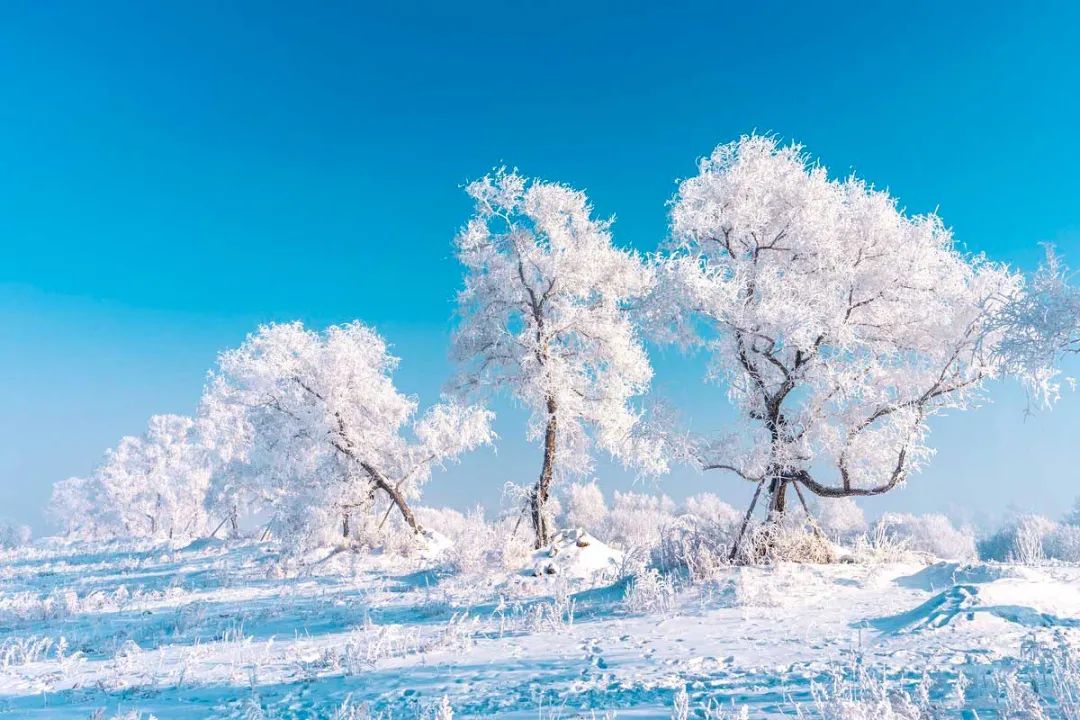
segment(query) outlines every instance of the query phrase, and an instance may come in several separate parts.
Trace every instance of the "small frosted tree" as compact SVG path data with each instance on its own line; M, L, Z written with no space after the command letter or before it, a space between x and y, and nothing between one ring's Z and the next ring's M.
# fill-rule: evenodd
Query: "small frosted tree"
M270 510L273 527L291 542L298 543L322 535L330 524L340 521L340 535L350 536L350 521L359 513L374 514L380 497L388 503L387 514L394 508L415 534L422 530L410 506L434 467L492 439L490 411L453 402L435 406L416 419L417 402L396 390L391 376L397 362L378 333L357 321L316 332L296 323L263 325L238 348L222 353L203 399L201 413L214 435L213 445L224 467L212 493L218 506Z
M985 381L1004 371L999 320L1004 307L1019 294L1021 279L998 265L960 253L937 215L907 217L888 193L871 188L855 177L832 181L823 167L809 164L799 145L780 146L770 137L751 136L718 148L700 163L699 174L681 184L672 209L672 240L657 263L660 276L648 319L661 338L707 347L711 361L708 379L725 385L740 414L740 427L727 439L699 444L696 455L704 468L731 472L767 490L769 518L784 514L790 488L828 498L878 495L896 488L928 459L927 419L944 410L969 408Z
M652 377L648 358L627 313L627 304L645 295L651 284L651 275L635 253L613 247L608 222L594 219L585 194L559 184L527 180L516 173L498 172L468 185L467 191L475 202L475 214L455 239L456 253L466 269L465 287L457 296L461 321L454 339L453 356L463 365L461 391L485 394L504 389L531 411L527 437L543 442L543 459L539 477L529 492L527 505L538 548L549 542L550 530L547 506L553 481L560 475L585 473L590 466L590 446L593 442L625 460L634 459L656 467L663 461L633 438L637 416L629 401L646 390Z
M74 476L54 483L50 500L46 512L49 519L58 524L65 535L87 538L101 538L119 534L120 524L114 510L109 508L103 496L103 488L95 476L85 477Z
M178 415L158 415L151 418L146 432L139 436L124 436L116 447L107 451L104 460L89 478L72 478L55 484L49 512L64 526L65 532L91 537L114 536L155 538L193 537L206 530L204 503L210 475L210 463L193 419Z

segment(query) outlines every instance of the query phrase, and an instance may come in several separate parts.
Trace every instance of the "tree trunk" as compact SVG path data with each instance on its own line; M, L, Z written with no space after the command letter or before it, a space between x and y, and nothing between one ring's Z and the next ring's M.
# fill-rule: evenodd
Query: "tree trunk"
M348 512L343 512L342 517L342 536L347 539L350 535L350 516Z
M786 510L786 493L789 482L786 476L782 474L777 474L772 481L770 487L770 491L772 498L770 505L770 518L778 521L782 518Z
M420 534L422 530L405 497L396 486L390 483L380 471L369 463L361 461L361 465L377 487L387 493L393 503L398 509L406 523L415 533Z
M544 456L541 474L534 488L530 494L531 513L535 537L534 547L538 549L550 543L550 531L545 513L546 505L549 498L551 484L553 476L557 444L557 405L555 399L550 396L547 400L548 418L545 435Z

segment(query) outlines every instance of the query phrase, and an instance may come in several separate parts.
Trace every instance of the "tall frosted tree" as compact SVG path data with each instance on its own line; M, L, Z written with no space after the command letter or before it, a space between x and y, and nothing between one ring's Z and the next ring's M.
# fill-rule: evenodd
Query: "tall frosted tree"
M227 510L238 505L271 512L273 528L288 542L298 545L325 537L329 526L337 524L340 536L350 537L353 519L370 520L380 501L387 505L386 514L395 510L412 533L422 531L410 505L430 476L432 468L493 439L490 411L453 402L435 406L418 418L416 400L397 391L391 375L398 362L376 331L356 321L317 332L296 323L263 325L238 348L222 353L202 401L201 414L212 434L211 444L223 464L211 493L216 505Z
M907 216L892 197L856 178L830 179L824 167L810 163L799 145L780 146L772 137L750 136L720 147L700 162L699 174L681 183L672 208L672 239L656 265L660 276L649 322L665 339L705 346L711 361L708 378L725 386L741 421L730 437L698 445L697 456L703 467L731 472L767 490L769 517L785 513L790 488L829 498L878 495L898 486L928 460L927 420L938 412L969 408L986 381L1005 372L1000 321L1003 310L1019 295L1023 282L1006 268L960 252L937 215Z
M532 412L526 434L543 445L541 470L527 497L537 548L549 543L551 529L546 507L554 480L561 474L586 472L590 466L590 445L594 444L621 457L659 464L663 461L636 448L632 432L638 417L630 401L646 390L652 377L648 358L627 312L628 305L647 294L653 277L636 253L613 247L609 221L595 220L585 194L555 182L529 181L515 172L500 171L468 185L467 191L475 203L475 213L455 239L457 255L466 269L465 284L458 297L460 323L454 339L453 354L462 367L462 389L486 395L504 389Z

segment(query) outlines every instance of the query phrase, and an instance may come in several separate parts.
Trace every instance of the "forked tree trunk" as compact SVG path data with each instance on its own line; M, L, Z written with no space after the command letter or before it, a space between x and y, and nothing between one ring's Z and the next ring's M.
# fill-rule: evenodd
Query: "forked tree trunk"
M746 531L763 487L768 486L768 503L765 515L766 523L774 526L783 521L783 517L786 510L786 496L788 485L793 484L794 480L780 469L773 469L771 473L772 479L761 481L758 485L729 554L729 561L734 561L739 557ZM768 552L775 541L775 536L772 532L765 535L765 547L751 547L750 556L755 558L763 552Z
M535 538L534 547L538 549L548 544L551 538L546 515L546 505L548 501L552 482L557 445L557 404L553 397L549 397L546 402L548 417L545 434L543 467L540 476L530 495L530 506Z
M406 523L415 534L420 534L422 529L417 520L403 493L394 485L376 468L369 463L361 461L361 466L368 474L377 488L387 493L393 503L398 509Z

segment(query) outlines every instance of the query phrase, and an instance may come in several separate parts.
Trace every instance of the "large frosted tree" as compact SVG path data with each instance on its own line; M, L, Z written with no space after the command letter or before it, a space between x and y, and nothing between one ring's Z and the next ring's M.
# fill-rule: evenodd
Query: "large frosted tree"
M263 325L238 348L222 353L203 399L200 413L212 432L211 444L223 464L211 493L215 505L227 512L238 505L271 512L273 528L288 542L298 545L327 536L327 529L336 524L340 535L349 536L353 519L369 521L383 502L388 513L395 509L411 532L422 532L410 504L430 476L432 468L492 439L489 411L452 402L435 406L418 419L416 400L397 391L391 375L398 362L376 331L356 321L317 332L296 323Z
M660 275L651 310L651 325L669 340L704 344L711 360L709 379L724 385L742 420L731 436L698 445L696 455L705 468L729 471L767 490L769 517L785 512L790 488L830 498L877 495L897 487L928 459L927 419L944 410L969 408L986 380L1004 372L1000 315L1019 293L1022 281L1003 267L960 252L937 215L907 216L892 197L856 178L830 179L825 168L809 163L799 145L780 146L772 137L750 136L720 147L700 162L699 174L681 183L672 208L672 240L657 262Z
M562 473L582 473L589 469L591 442L625 459L643 455L632 439L637 415L630 401L646 390L652 376L649 361L627 312L627 305L646 294L652 282L650 273L635 253L613 247L609 222L595 219L585 194L557 183L527 180L515 172L500 171L470 184L466 190L475 202L475 214L455 239L456 253L466 269L465 285L458 297L460 324L454 339L453 354L462 365L463 388L484 394L504 389L531 411L527 437L542 442L543 458L539 476L528 493L528 507L538 548L548 543L551 531L546 509L553 481Z

